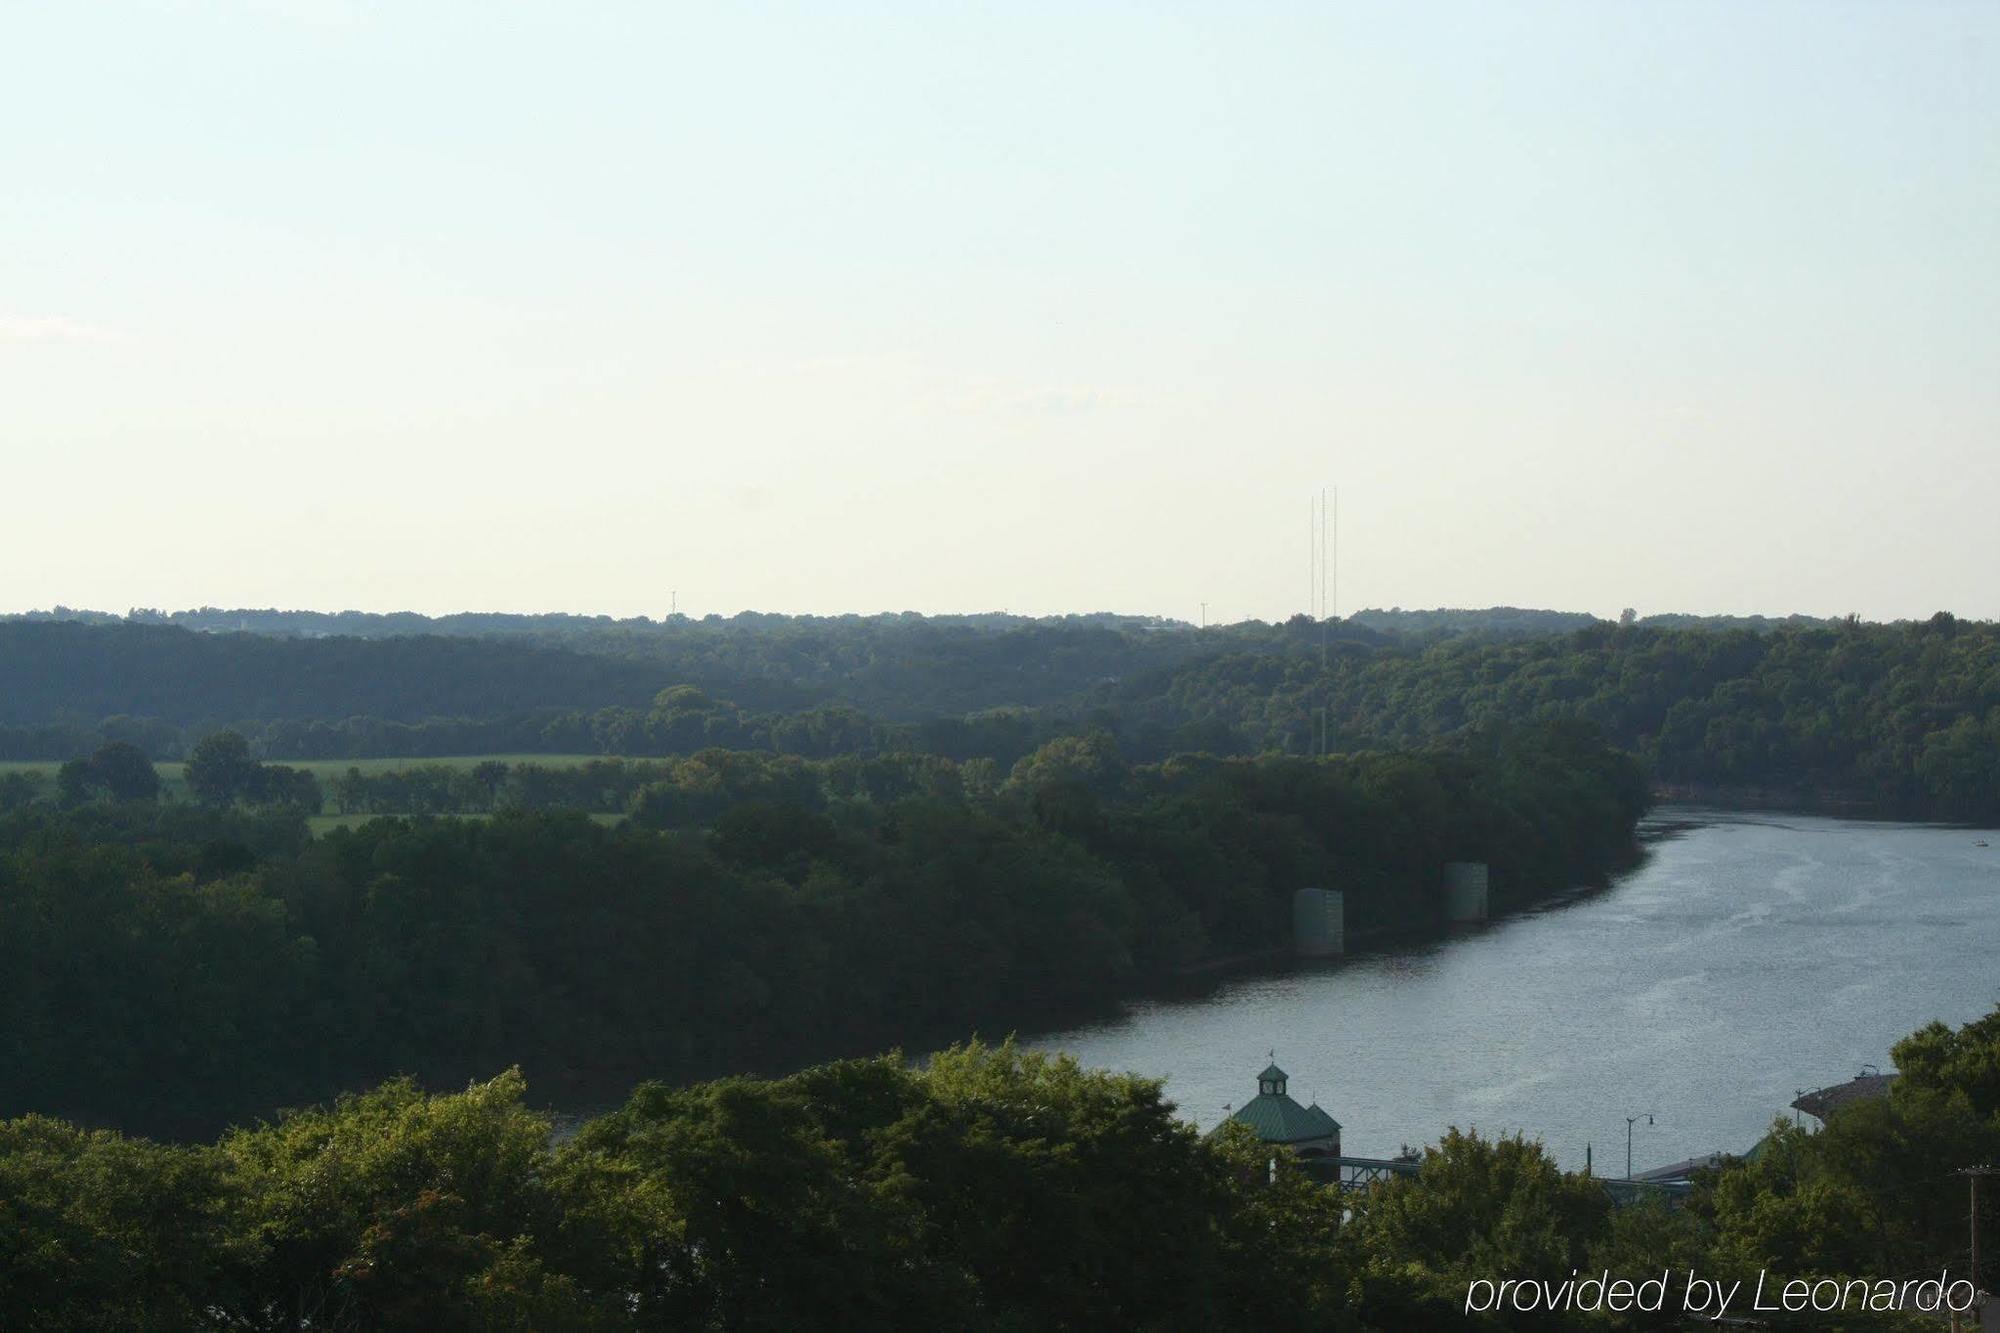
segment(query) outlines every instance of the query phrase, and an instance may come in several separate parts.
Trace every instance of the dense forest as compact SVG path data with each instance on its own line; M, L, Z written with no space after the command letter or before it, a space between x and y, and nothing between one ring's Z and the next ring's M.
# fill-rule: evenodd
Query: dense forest
M1156 762L1180 752L1244 755L1407 747L1482 725L1569 719L1594 723L1671 788L1728 797L1757 792L1776 800L1863 802L1896 813L1984 819L2000 815L2000 627L1950 618L1890 625L1784 619L1729 627L1666 615L1549 634L1522 628L1556 612L1373 613L1378 624L1418 616L1408 632L1353 622L1193 627L1112 617L740 617L629 622L575 617L469 617L426 635L198 633L180 625L19 619L0 623L0 759L73 759L120 740L156 759L182 758L199 736L228 725L272 760L532 753L667 757L719 746L813 757L918 753L1010 766L1048 740L1107 730L1128 758Z
M638 703L669 683L715 688L753 708L788 710L836 701L899 721L999 707L1061 704L1106 679L1189 660L1224 643L1255 645L1304 639L1302 631L1253 623L1200 635L1189 628L1105 615L1055 618L882 616L792 617L747 613L727 619L622 622L579 617L453 617L431 622L401 617L332 617L340 632L268 633L216 626L200 630L146 619L101 623L19 618L0 620L0 724L48 723L69 715L155 717L174 722L230 723L269 718L341 719L355 714L405 721L431 716L490 716L499 711ZM385 633L377 622L424 624L421 632ZM233 618L245 626L271 623L253 613Z
M0 1113L40 1110L146 1130L193 1131L406 1071L444 1079L517 1062L553 1088L625 1086L638 1077L734 1072L1083 1014L1173 979L1193 964L1287 943L1290 893L1312 883L1343 887L1351 930L1418 928L1438 921L1444 861L1487 860L1501 907L1604 876L1627 857L1646 789L1637 767L1578 728L1557 727L1469 736L1451 747L1323 760L1187 758L1129 766L1104 734L1049 742L1003 776L991 764L906 755L824 760L713 750L643 769L624 825L607 828L573 809L504 809L489 820L383 818L309 840L294 806L254 798L274 782L223 737L203 744L197 803L95 797L67 807L39 800L0 814Z
M565 646L627 644L692 632L721 635L766 634L778 630L892 631L917 627L996 633L1048 625L1087 626L1142 632L1195 629L1189 622L1157 617L1097 613L1036 617L997 613L926 615L911 612L823 617L762 614L614 618L563 613L458 613L433 617L411 612L377 613L205 607L175 611L136 608L122 615L56 606L51 610L0 614L0 621L71 621L100 625L125 624L176 626L208 633L242 632L292 637L400 637L430 635L522 639ZM1575 631L1608 622L1588 613L1511 607L1406 609L1361 609L1348 618L1349 623L1392 633L1512 635ZM1835 623L1826 618L1630 613L1620 619L1643 627L1765 630ZM1260 636L1268 628L1255 621L1214 626L1215 633Z
M1416 651L1341 649L1322 661L1308 654L1232 654L1104 691L1095 699L1138 737L1197 728L1222 739L1219 749L1291 751L1307 745L1321 709L1335 749L1408 744L1501 720L1572 719L1595 723L1613 742L1643 757L1662 783L1771 791L1793 799L1835 798L1868 801L1902 812L1989 819L2000 813L2000 625L1964 623L1942 613L1926 622L1893 626L1851 624L1773 631L1660 630L1606 625L1559 637L1445 640Z
M1687 1326L1678 1298L1659 1313L1466 1312L1477 1280L1684 1275L1740 1282L1739 1315L1761 1271L1773 1303L1781 1281L1830 1279L1848 1314L1762 1312L1762 1327L1935 1330L1938 1316L1888 1310L1882 1284L1970 1277L1962 1164L2000 1156L2000 1012L1955 1032L1935 1025L1896 1046L1902 1077L1889 1100L1841 1109L1818 1134L1778 1121L1750 1159L1703 1173L1685 1206L1615 1205L1599 1181L1560 1172L1536 1143L1453 1132L1423 1151L1417 1173L1343 1197L1236 1126L1199 1138L1148 1079L1094 1072L1006 1045L955 1047L916 1071L894 1057L834 1062L771 1081L739 1077L678 1089L650 1083L566 1140L526 1106L519 1072L433 1096L404 1079L197 1145L169 1146L35 1116L0 1122L0 1327L234 1329L1216 1328L1400 1332L1420 1328L1667 1329Z

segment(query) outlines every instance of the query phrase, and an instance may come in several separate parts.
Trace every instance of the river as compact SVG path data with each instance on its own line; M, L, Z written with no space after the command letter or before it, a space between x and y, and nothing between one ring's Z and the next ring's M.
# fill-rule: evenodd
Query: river
M1031 1039L1031 1047L1070 1052L1085 1064L1161 1077L1182 1115L1206 1129L1256 1093L1256 1076L1274 1051L1301 1103L1315 1099L1342 1123L1344 1153L1377 1157L1436 1140L1450 1126L1538 1138L1565 1167L1581 1169L1590 1142L1599 1174L1623 1173L1628 1116L1640 1115L1632 1141L1636 1169L1753 1145L1800 1091L1850 1079L1866 1064L1889 1067L1891 1044L1933 1018L1957 1025L1988 1012L2000 997L2000 831L1663 806L1641 826L1647 857L1610 887L1438 939L1356 954L1342 960L1232 979L1201 998L1134 1003L1119 1018Z

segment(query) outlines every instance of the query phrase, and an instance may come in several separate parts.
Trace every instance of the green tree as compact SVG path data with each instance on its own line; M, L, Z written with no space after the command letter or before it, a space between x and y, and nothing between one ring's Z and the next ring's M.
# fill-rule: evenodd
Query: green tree
M541 1262L539 1237L552 1234L556 1223L546 1191L549 1121L522 1106L524 1083L517 1070L453 1096L427 1096L406 1079L389 1082L364 1095L342 1097L334 1106L286 1113L276 1124L233 1133L219 1147L229 1178L244 1201L238 1224L243 1253L235 1270L238 1294L230 1314L243 1326L472 1329L501 1312L501 1326L532 1327L520 1319L540 1311L553 1327L584 1326L609 1319L572 1284L551 1277Z
M0 814L26 807L39 799L45 784L43 774L33 770L0 773Z
M317 778L309 769L274 765L256 765L251 770L242 795L254 804L292 809L307 814L317 813L323 806L323 794Z
M1891 1054L1902 1077L1897 1092L1907 1097L1919 1089L1946 1095L1963 1094L1976 1114L1985 1117L2000 1113L2000 1008L1955 1030L1935 1020L1897 1044Z
M218 805L230 804L251 794L257 779L258 763L252 758L247 741L241 734L231 729L205 735L190 752L185 768L185 779L192 794L202 802Z
M57 800L65 807L75 807L98 800L109 794L95 766L87 759L74 759L64 763L57 773Z
M0 1326L10 1330L202 1328L210 1317L213 1302L226 1298L232 1215L241 1200L228 1188L212 1149L167 1147L34 1116L0 1123Z
M1584 1265L1593 1246L1602 1244L1609 1235L1610 1200L1599 1181L1563 1173L1540 1145L1517 1136L1489 1140L1453 1129L1436 1146L1426 1149L1417 1174L1376 1187L1357 1205L1354 1242L1368 1257L1372 1271L1398 1282L1411 1282L1437 1299L1463 1301L1468 1281L1497 1275L1562 1281Z
M160 791L160 778L152 763L136 745L121 741L112 741L100 747L91 757L90 766L113 800L122 801L148 801L157 799Z

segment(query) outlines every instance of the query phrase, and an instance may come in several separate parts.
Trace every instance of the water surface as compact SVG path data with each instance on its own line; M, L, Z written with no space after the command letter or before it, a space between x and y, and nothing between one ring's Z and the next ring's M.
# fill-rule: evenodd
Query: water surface
M2000 998L2000 831L1667 807L1648 820L1649 858L1607 890L1443 939L1230 982L1202 999L1137 1003L1121 1018L1032 1039L1030 1046L1070 1051L1086 1064L1161 1076L1183 1115L1206 1128L1255 1093L1255 1078L1273 1047L1299 1101L1316 1100L1340 1121L1347 1154L1378 1157L1434 1140L1451 1126L1539 1137L1565 1166L1580 1168L1589 1142L1600 1174L1623 1172L1627 1116L1652 1111L1656 1124L1635 1126L1633 1155L1638 1169L1710 1152L1747 1150L1800 1091L1851 1078L1867 1063L1888 1067L1890 1044L1933 1018L1957 1025L1988 1012Z

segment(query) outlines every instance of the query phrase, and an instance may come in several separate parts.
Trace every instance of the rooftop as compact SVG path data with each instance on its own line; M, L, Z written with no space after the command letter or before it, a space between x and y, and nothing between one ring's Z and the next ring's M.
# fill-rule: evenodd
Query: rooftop
M1899 1077L1895 1072L1870 1074L1863 1072L1847 1083L1832 1085L1803 1094L1791 1104L1792 1108L1802 1111L1824 1121L1831 1112L1856 1102L1880 1099L1888 1096L1890 1088Z
M1265 1142L1285 1144L1329 1138L1340 1133L1340 1126L1327 1112L1316 1106L1302 1106L1285 1093L1262 1093L1231 1114L1228 1119L1246 1124Z

